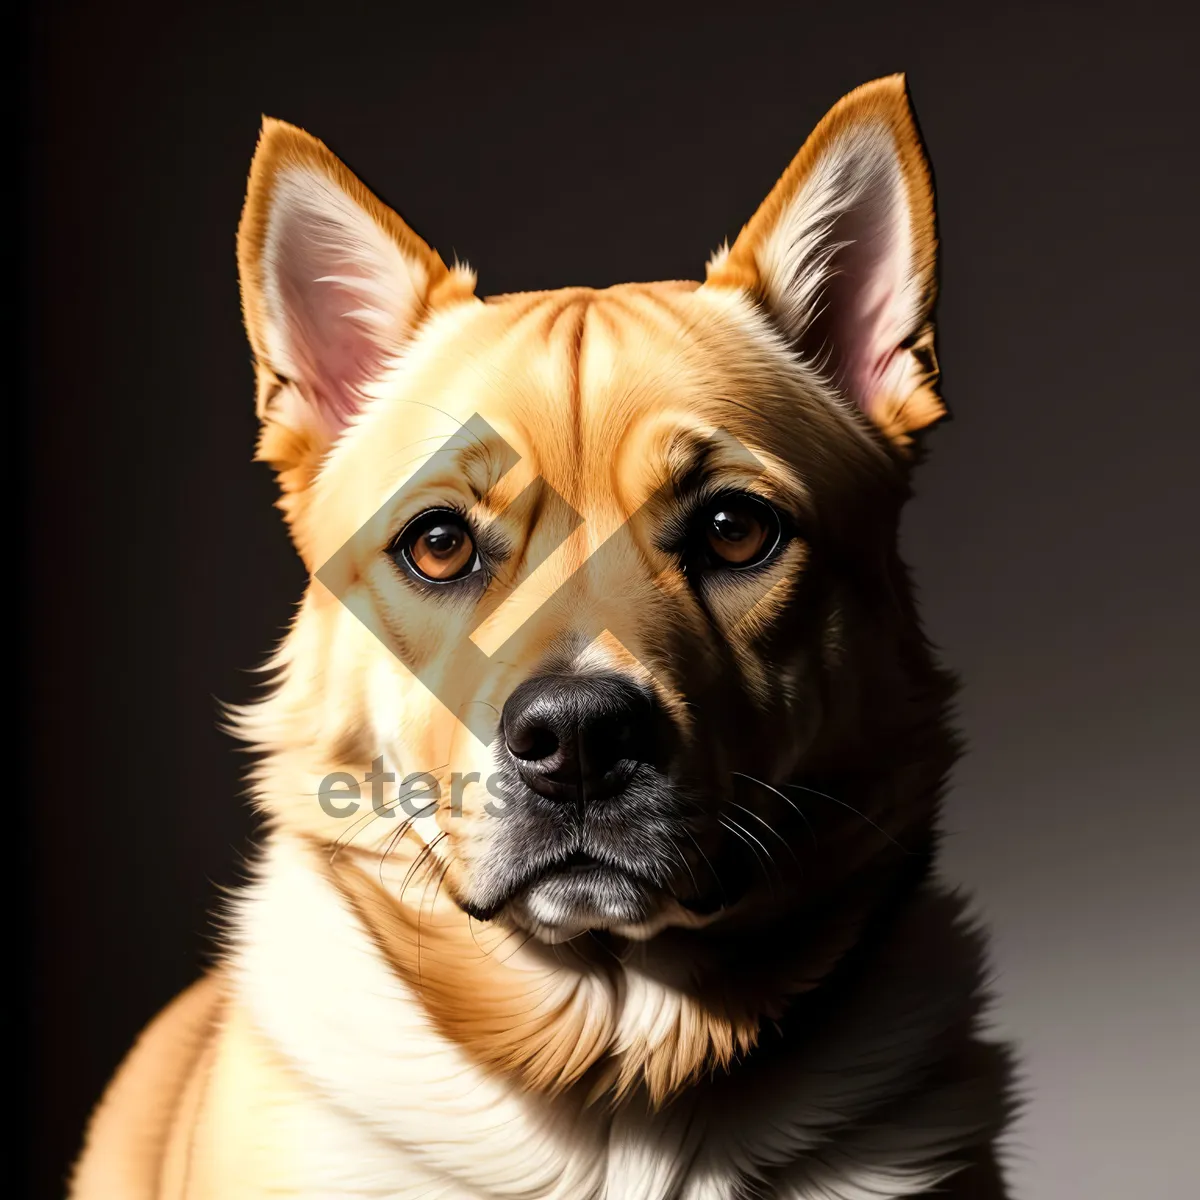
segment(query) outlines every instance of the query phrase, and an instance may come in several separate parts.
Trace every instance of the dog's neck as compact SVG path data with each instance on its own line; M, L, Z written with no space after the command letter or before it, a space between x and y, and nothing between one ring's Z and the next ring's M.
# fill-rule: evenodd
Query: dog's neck
M876 850L857 873L780 909L776 896L757 918L750 904L701 929L668 928L646 942L599 934L548 947L505 925L479 925L445 896L428 908L400 903L378 878L374 855L334 855L313 844L312 858L352 910L385 961L420 1001L437 1029L486 1069L517 1077L524 1088L551 1094L583 1088L591 1099L604 1094L616 1101L640 1089L656 1108L705 1075L724 1070L752 1055L762 1030L781 1022L796 999L820 989L883 913L896 908L928 872L928 842L920 851Z

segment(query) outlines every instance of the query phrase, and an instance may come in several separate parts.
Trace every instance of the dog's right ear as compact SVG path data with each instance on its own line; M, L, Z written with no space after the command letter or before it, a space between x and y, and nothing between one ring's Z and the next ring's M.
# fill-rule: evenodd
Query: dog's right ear
M263 422L256 456L276 469L282 491L280 502L299 545L303 541L296 523L309 485L329 448L363 403L370 385L389 368L431 310L473 296L475 277L466 267L451 268L394 212L376 198L319 140L284 122L265 118L250 172L247 195L238 234L238 261L245 323L256 362L258 415Z

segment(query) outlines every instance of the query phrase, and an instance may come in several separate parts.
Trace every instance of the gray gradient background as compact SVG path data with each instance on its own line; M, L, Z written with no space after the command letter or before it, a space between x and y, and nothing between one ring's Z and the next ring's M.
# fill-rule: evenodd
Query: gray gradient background
M1200 1094L1200 815L1196 806L1197 534L1196 21L1165 5L814 5L519 10L504 17L344 3L230 7L44 4L30 20L30 385L32 754L35 777L70 785L37 790L28 849L34 904L32 1194L55 1195L89 1107L139 1026L199 969L218 884L236 882L251 826L237 789L242 760L215 728L215 699L242 700L302 586L263 468L252 466L252 379L237 310L232 238L261 110L301 123L323 138L442 251L468 256L488 291L698 274L709 250L747 218L823 111L854 84L905 68L937 174L943 237L942 362L954 419L934 436L904 533L931 633L965 681L960 714L971 745L948 802L944 874L971 887L994 933L998 1028L1020 1044L1029 1105L1009 1140L1013 1194L1023 1200L1123 1200L1196 1196Z

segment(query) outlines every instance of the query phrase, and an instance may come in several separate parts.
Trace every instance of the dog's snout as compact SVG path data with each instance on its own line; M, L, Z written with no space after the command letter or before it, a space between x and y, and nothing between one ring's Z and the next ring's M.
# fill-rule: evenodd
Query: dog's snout
M622 789L631 767L654 757L655 705L648 691L617 675L548 675L531 678L513 691L502 711L503 742L519 776L528 787L545 797L567 799L601 799Z

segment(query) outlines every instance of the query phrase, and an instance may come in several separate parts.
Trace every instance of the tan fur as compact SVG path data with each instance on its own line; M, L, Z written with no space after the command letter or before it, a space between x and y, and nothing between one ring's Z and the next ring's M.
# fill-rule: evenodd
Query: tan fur
M170 1186L188 1152L188 1141L221 1015L224 982L219 975L209 975L180 995L146 1028L113 1079L91 1119L82 1156L73 1177L72 1192L79 1195L137 1198L178 1195L178 1187Z
M935 236L931 182L900 77L862 87L833 108L704 284L679 281L476 299L470 272L451 268L312 136L265 119L237 241L244 313L256 364L260 459L276 469L291 534L313 577L276 658L270 695L233 715L235 730L259 751L253 793L269 827L257 880L235 903L223 970L186 993L147 1030L97 1110L71 1192L74 1197L407 1196L714 1200L805 1157L846 1104L827 1081L856 1078L856 1043L808 1079L812 1095L765 1120L780 1144L755 1142L740 1074L772 1031L841 966L906 873L905 840L925 838L950 754L939 714L943 686L916 639L875 651L895 631L855 624L854 596L829 597L821 639L783 660L768 645L820 566L821 544L799 536L782 554L753 604L721 592L705 610L650 526L680 502L670 488L700 456L717 485L754 490L787 511L817 515L892 570L885 533L903 492L904 447L942 413L932 352ZM613 947L584 937L559 946L506 917L479 923L465 913L503 857L502 825L487 814L490 755L460 719L476 704L497 713L515 688L565 645L587 669L618 671L652 689L698 779L762 778L739 806L764 839L798 807L780 789L799 769L879 771L854 791L856 822L835 810L804 868L702 919L674 898L647 929L615 929ZM853 412L814 365L801 360L764 307L761 249L816 164L846 130L882 123L892 136L907 194L921 322L898 352L921 355L920 385ZM310 172L390 241L415 290L414 309L379 334L383 367L356 389L357 410L339 426L307 384L284 371L265 255L282 171ZM478 606L432 603L402 579L384 549L416 513L454 503L511 544L512 554ZM314 802L323 778L338 771L362 779L378 760L397 776L427 771L443 789L436 811L408 819L390 806L338 819ZM953 1170L889 1159L885 1136L855 1177L898 1197ZM922 995L918 1006L866 1017L937 1041L970 1025ZM677 846L681 878L696 877L729 840L715 824ZM888 1104L883 1130L900 1102L886 1069L868 1063ZM726 705L752 734L723 737ZM958 920L952 906L932 904L931 926ZM458 433L475 416L494 432L480 439ZM968 1008L974 976L965 969L960 1001ZM943 1156L974 1133L947 1135ZM853 655L878 663L867 681Z

